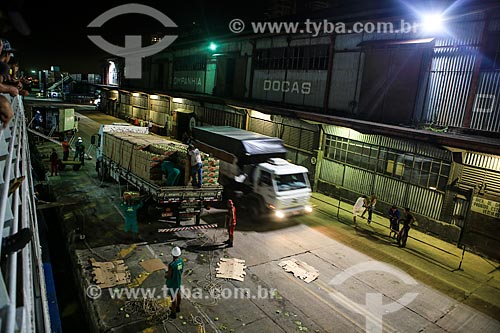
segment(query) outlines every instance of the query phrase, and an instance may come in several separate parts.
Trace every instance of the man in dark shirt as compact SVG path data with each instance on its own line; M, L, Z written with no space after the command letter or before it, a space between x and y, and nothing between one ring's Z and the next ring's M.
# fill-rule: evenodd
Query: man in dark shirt
M405 247L406 245L407 240L410 228L414 221L414 217L410 214L410 209L405 207L404 211L403 228L399 231L398 236L398 245L401 247Z
M56 176L58 175L58 164L59 158L57 153L55 149L53 147L50 157L50 168L51 176L54 176L54 171Z
M400 212L397 207L394 204L389 211L390 229L389 237L391 237L393 233L395 239L399 231L399 226Z

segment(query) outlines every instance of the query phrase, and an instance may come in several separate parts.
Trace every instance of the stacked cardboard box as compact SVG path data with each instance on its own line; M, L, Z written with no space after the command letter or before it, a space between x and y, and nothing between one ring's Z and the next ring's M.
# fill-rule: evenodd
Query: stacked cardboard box
M145 134L122 132L116 133L105 133L104 140L103 154L111 159L122 167L128 170L132 173L144 179L161 185L164 181L161 169L161 162L166 158L172 161L181 171L181 185L189 184L189 157L187 153L187 145L156 136ZM210 185L217 184L219 175L219 161L202 152L203 168L203 185Z
M207 154L203 153L201 153L202 159L202 168L203 172L202 173L202 183L205 184L216 184L218 183L219 175L219 167L220 163L219 160L215 159Z
M165 141L161 143L157 143L153 144L149 147L150 151L171 161L172 161L181 172L180 179L181 179L180 183L183 185L189 184L189 162L188 158L187 151L188 146L184 144L178 142L170 141Z

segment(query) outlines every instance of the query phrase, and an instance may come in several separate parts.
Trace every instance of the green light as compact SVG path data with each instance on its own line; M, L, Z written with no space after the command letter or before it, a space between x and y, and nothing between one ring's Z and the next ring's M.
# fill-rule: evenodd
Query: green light
M215 51L217 48L218 47L215 43L211 42L209 46L209 47L211 51Z

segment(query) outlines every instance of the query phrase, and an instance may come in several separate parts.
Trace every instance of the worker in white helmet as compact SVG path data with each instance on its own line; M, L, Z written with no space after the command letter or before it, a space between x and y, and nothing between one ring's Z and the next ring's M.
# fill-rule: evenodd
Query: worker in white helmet
M180 312L181 294L181 278L184 267L184 262L182 258L180 258L182 252L180 248L176 246L172 249L171 253L174 259L169 263L168 267L168 271L165 273L166 283L168 293L172 300L172 304L170 310L170 318L175 320L177 312Z
M84 163L84 159L85 147L83 143L83 141L81 137L79 137L78 136L77 141L75 144L75 152L74 159L72 160L76 160L78 158L81 162L83 166Z

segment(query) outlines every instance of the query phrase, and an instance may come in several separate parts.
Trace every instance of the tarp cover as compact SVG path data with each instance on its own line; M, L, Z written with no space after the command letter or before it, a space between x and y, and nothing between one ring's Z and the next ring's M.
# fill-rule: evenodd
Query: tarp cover
M193 127L193 135L194 139L203 143L224 151L228 152L236 156L240 164L244 164L261 163L272 157L278 157L285 158L287 151L281 139L275 138L252 132L228 126L208 126L206 127Z

